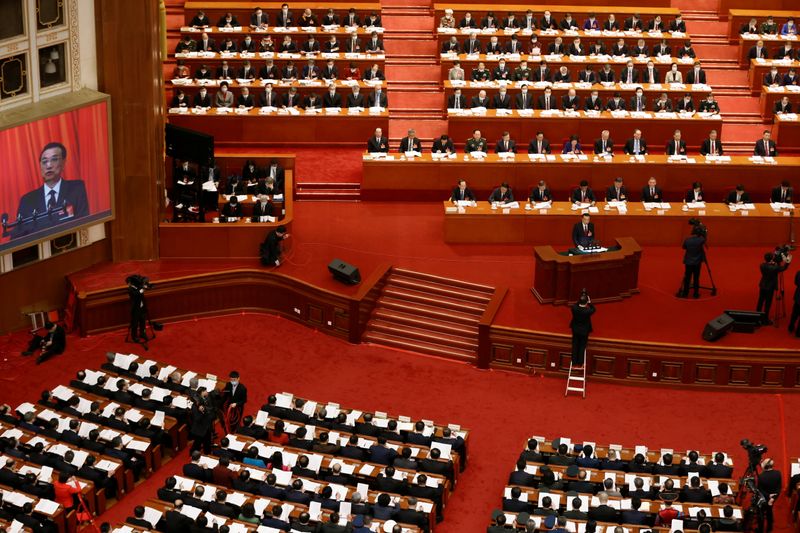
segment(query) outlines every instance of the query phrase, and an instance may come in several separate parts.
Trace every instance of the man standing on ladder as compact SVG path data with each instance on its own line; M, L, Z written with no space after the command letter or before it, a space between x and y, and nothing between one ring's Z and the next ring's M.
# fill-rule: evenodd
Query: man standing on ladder
M583 289L578 302L571 307L572 317L570 324L572 332L572 369L582 369L585 362L585 353L588 342L589 335L592 331L591 316L595 311L595 307L592 303L586 289Z

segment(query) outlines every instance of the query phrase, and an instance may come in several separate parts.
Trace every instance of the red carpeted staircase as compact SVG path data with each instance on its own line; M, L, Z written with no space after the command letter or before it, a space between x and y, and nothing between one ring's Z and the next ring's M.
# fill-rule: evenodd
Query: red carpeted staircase
M730 44L727 35L727 22L720 19L716 0L672 0L671 6L681 10L698 57L707 73L708 82L711 86L719 103L723 120L722 137L726 152L730 154L752 154L753 142L760 137L766 123L760 115L759 100L751 95L748 82L748 72L738 64L738 46Z
M383 22L385 27L386 69L390 118L388 135L392 143L396 143L413 127L420 138L429 143L448 129L443 114L443 90L438 55L438 45L434 31L435 25L431 0L382 0L381 5Z
M402 269L394 268L378 300L362 341L407 349L466 362L475 362L478 344L478 323L494 292L495 288Z

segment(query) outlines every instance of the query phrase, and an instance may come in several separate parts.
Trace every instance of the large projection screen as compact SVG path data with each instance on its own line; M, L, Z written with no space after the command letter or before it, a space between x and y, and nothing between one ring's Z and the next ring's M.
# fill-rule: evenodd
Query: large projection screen
M73 231L84 226L98 223L113 218L113 188L112 184L109 122L110 104L107 96L93 91L82 91L71 97L57 98L31 106L30 120L8 124L10 118L26 116L20 110L0 116L0 253L4 253Z

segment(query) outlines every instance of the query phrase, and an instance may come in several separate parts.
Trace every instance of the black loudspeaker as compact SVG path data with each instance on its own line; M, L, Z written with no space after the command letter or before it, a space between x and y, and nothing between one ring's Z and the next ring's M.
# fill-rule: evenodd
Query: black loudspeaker
M729 316L734 320L733 329L734 332L750 333L754 333L757 328L764 324L767 318L765 313L761 312L744 310L725 310L725 314Z
M720 338L733 328L734 323L734 319L726 314L722 314L707 323L702 334L702 338L706 341L713 342Z
M334 259L328 264L328 269L335 279L343 283L352 285L357 284L362 280L358 268L352 265L338 259Z

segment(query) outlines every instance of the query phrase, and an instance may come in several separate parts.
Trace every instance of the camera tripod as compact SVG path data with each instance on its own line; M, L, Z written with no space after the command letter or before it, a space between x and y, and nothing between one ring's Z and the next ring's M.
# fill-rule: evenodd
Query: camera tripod
M704 254L703 263L706 268L710 283L710 286L698 284L698 290L701 289L710 291L711 296L717 296L717 288L715 284L710 266L707 258ZM683 294L688 294L690 287L688 286L684 287L684 283L682 281L677 294L679 296ZM687 283L691 283L688 280Z
M131 319L126 334L125 342L139 344L143 346L146 352L149 350L148 343L157 336L155 332L157 328L150 319L146 303L143 294L132 288L129 293L131 309Z
M774 298L775 304L773 310L773 319L772 319L774 327L778 328L780 325L779 323L781 319L786 317L785 292L784 279L783 272L778 272L778 283L775 292Z

